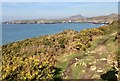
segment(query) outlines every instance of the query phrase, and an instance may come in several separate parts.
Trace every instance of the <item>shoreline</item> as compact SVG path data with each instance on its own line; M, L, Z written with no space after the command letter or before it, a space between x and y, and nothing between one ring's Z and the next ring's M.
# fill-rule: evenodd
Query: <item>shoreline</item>
M58 24L71 23L86 23L99 24L111 24L108 22L60 22L48 23L12 23L4 22L1 24Z
M71 30L79 32L86 29L93 29L91 28L85 28L79 31L71 29L62 30L62 31L52 34L42 35L35 37L34 37L23 39L16 41L11 42L4 44L2 42L2 45L0 45L1 46L13 43L18 42L19 42L30 39L37 38L44 36L49 36L58 34L67 30ZM105 25L108 25L106 24L102 24L101 26L97 27L97 28L101 27ZM84 22L82 23L87 23L85 22ZM93 28L95 28L94 26ZM90 21L90 23L91 23L91 22Z

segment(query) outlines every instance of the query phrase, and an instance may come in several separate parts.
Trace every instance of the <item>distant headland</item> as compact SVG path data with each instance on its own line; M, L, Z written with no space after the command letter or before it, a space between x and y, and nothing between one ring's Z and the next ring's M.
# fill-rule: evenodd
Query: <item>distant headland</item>
M14 20L2 22L2 24L50 24L65 23L75 23L84 22L88 22L96 24L108 24L112 22L113 21L117 20L118 18L118 14L117 13L113 13L109 15L98 16L92 17L85 17L79 14L80 15L76 15L65 18L57 19L40 19L26 20Z

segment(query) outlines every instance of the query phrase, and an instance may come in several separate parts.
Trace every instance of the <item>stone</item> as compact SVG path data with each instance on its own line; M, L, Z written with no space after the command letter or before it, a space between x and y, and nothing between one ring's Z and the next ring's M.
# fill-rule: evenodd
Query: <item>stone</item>
M99 79L100 77L101 76L96 74L92 76L92 79Z
M79 61L79 59L77 58L74 59L77 61Z
M96 60L92 62L95 64L96 62Z
M108 58L102 58L99 60L104 61L108 60L106 59Z
M104 71L100 69L99 69L96 71L99 73Z
M82 70L82 72L85 72L85 70Z
M82 65L87 66L85 62L83 62Z
M95 71L97 69L96 66L92 66L91 65L90 70Z

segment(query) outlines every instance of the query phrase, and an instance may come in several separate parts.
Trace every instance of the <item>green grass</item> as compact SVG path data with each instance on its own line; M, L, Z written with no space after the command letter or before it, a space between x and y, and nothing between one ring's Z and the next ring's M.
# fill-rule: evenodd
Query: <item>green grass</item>
M70 59L80 56L80 54L70 54L66 55L58 57L59 62L57 63L57 67L61 68L62 69L61 73L64 72L64 71L67 67L70 61Z
M82 71L86 68L83 66L78 64L78 66L77 64L75 68L73 65L72 70L72 78L75 79L79 79L81 74L82 76L85 72Z
M57 66L63 70L66 68L69 62L65 61L67 62L59 62Z
M61 55L62 56L58 57L58 59L60 62L64 62L68 61L73 58L80 56L82 55L80 54L75 53L71 54L67 54L63 56Z

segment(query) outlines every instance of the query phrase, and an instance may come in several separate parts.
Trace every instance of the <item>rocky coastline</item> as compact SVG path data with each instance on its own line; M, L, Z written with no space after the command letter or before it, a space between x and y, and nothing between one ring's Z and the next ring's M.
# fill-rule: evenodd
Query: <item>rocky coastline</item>
M41 19L27 20L14 20L3 22L1 23L6 24L51 24L66 23L78 23L83 22L97 24L109 24L113 22L111 21L114 21L118 19L118 15L114 13L112 13L112 14L104 16L89 17L84 17L80 15L72 16L67 18L57 19Z

